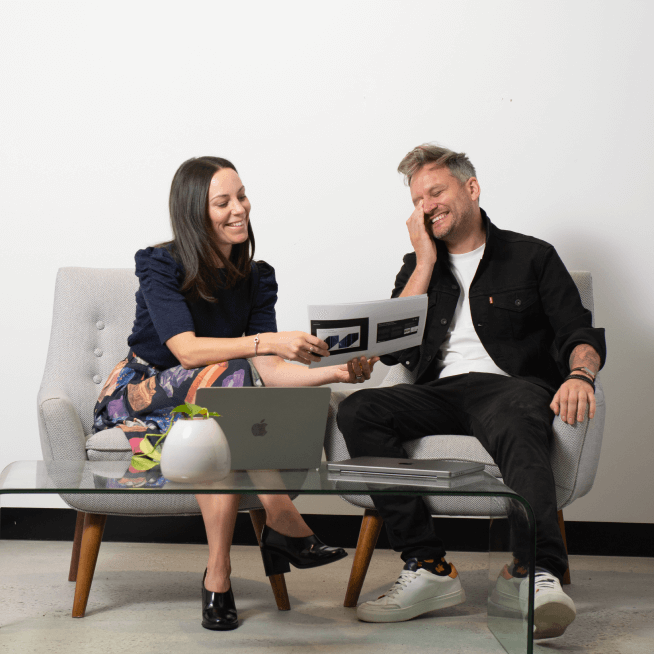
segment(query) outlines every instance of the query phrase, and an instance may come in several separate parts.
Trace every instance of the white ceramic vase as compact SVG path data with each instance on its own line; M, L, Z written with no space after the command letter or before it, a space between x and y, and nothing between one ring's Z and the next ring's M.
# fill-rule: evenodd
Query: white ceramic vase
M221 427L214 418L200 418L188 419L180 418L175 423L164 440L161 459L161 470L164 477L171 481L187 483L217 481L227 477L231 468L231 456L227 440Z

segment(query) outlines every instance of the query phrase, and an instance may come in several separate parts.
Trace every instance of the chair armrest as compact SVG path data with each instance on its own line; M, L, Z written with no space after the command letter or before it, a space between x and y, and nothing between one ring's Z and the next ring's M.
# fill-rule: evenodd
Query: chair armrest
M553 424L553 438L551 458L551 464L555 479L557 494L557 502L560 508L569 504L576 499L588 493L592 487L598 467L603 435L606 407L603 390L598 379L595 388L596 408L595 417L591 421L586 417L583 422L572 426L565 423L557 415Z
M352 389L344 391L332 391L330 399L324 445L326 457L327 461L339 461L351 458L346 445L344 438L337 425L336 418L339 404L347 397L360 389Z
M386 387L404 383L409 384L415 383L416 377L416 373L410 371L401 364L397 364L388 368L389 370L379 387Z
M85 437L81 421L71 400L64 392L56 388L44 387L39 390L37 398L37 410L42 451L45 460L86 460Z

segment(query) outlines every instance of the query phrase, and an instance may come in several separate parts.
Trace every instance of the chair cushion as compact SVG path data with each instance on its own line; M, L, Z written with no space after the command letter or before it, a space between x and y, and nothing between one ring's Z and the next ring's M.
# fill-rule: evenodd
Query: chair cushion
M87 456L90 461L128 461L132 455L131 449L124 432L119 427L112 428L100 431L87 437L85 446Z
M114 515L150 516L159 515L196 515L201 512L194 496L190 494L168 494L152 494L135 496L129 495L109 495L99 494L77 495L64 495L62 499L75 509L87 512ZM86 451L88 460L97 464L86 474L101 477L114 478L125 473L125 464L114 466L110 462L128 462L133 454L123 431L117 427L100 431L87 437L86 442ZM256 495L241 495L239 511L263 508ZM89 475L85 481L91 487L97 484Z
M500 471L490 456L475 437L458 435L433 435L405 442L404 446L410 458L423 459L447 459L485 464L486 472L501 480ZM425 496L424 499L431 515L452 516L504 517L507 513L506 500L502 498L490 497L438 496ZM342 496L350 504L364 508L374 509L374 504L369 496L361 495Z
M485 464L485 471L497 478L501 477L500 470L476 437L459 435L434 435L408 441L404 445L409 458L422 459L447 459Z

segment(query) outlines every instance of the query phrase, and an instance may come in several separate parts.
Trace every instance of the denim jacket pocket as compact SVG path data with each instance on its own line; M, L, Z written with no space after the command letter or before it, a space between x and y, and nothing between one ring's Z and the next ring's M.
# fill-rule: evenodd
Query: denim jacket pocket
M514 338L522 339L532 332L535 326L534 322L539 320L541 316L539 296L536 288L524 288L506 292L496 293L491 298L491 302L498 326L510 331Z

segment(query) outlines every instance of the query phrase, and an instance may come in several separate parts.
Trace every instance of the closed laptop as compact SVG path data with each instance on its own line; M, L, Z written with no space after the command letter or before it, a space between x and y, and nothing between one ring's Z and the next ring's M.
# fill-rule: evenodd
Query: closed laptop
M419 478L435 478L450 479L483 471L484 464L450 460L418 459L405 459L381 457L358 457L342 461L328 463L328 471L333 472L347 473L352 479L352 475L358 475L371 477L376 475L388 477L397 476Z
M202 388L197 391L195 403L221 415L216 419L223 430L229 444L233 470L278 469L314 469L320 467L331 391L328 387L277 388L238 387L221 388Z

